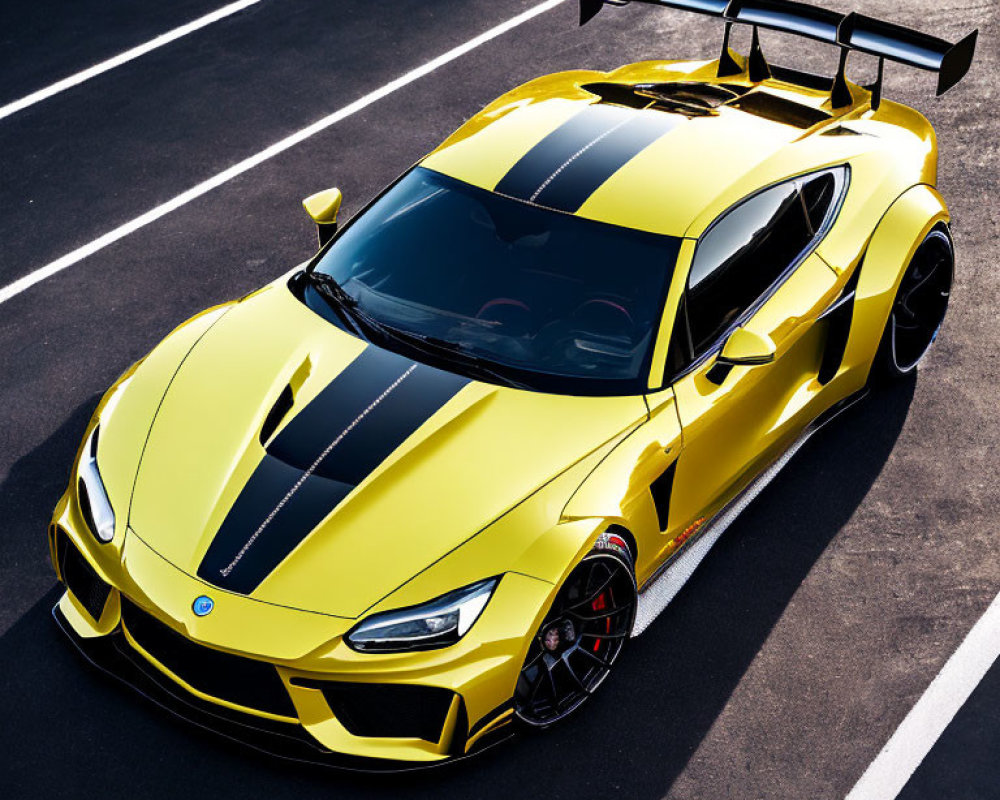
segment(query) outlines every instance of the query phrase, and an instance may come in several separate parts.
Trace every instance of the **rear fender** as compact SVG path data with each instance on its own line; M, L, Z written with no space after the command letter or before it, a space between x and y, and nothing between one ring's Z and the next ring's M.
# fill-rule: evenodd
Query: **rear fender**
M950 218L946 204L936 189L927 185L919 185L911 188L897 199L882 218L860 258L860 274L857 286L852 323L844 355L843 365L846 372L853 375L852 390L860 390L866 383L902 277L916 250L928 233L939 225L948 223Z

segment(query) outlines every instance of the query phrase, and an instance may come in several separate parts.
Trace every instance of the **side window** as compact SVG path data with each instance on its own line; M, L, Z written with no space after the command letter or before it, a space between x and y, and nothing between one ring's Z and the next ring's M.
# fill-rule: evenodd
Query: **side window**
M695 357L699 356L721 336L732 322L756 302L781 276L822 230L834 209L846 171L829 171L803 181L794 180L763 191L726 212L707 232L697 246L688 281L686 306L691 348Z
M833 209L835 199L840 193L840 187L838 178L841 173L827 172L803 182L802 191L803 202L813 231L817 233L823 229L827 221L827 217Z

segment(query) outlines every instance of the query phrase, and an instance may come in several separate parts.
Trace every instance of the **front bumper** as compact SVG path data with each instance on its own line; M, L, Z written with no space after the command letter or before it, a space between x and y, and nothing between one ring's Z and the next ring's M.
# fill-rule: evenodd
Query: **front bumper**
M130 542L120 563L131 565L116 575L62 524L50 528L53 561L67 591L52 611L59 625L88 660L127 683L157 704L183 718L264 751L287 758L362 770L411 769L466 756L509 736L513 717L510 700L527 644L525 632L534 629L535 607L542 614L552 586L517 574L506 575L476 627L456 645L439 651L407 654L356 654L335 635L330 640L331 623L346 631L354 622L270 606L243 597L227 596L167 564L138 540ZM219 623L225 625L226 638L204 636L190 612L190 600L207 590L219 599ZM261 630L288 631L275 658L259 647L235 647L240 637L256 645ZM320 625L323 633L311 638L301 632L310 625ZM325 636L323 648L314 644Z

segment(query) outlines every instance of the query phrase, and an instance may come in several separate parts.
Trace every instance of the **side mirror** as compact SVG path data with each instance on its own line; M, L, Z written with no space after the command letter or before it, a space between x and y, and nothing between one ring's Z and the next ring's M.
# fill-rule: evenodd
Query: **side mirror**
M309 196L302 201L305 210L317 225L319 246L323 246L333 237L337 229L337 216L343 199L341 191L335 187Z
M751 331L742 327L736 329L728 338L716 363L734 366L756 366L770 363L775 359L776 347L772 339L768 336Z

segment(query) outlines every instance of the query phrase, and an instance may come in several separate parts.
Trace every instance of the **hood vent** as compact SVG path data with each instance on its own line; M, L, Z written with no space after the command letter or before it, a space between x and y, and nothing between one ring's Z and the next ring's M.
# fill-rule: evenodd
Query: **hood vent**
M292 386L289 384L284 387L269 412L261 428L259 436L261 444L265 446L275 432L281 422L293 406L294 398Z

